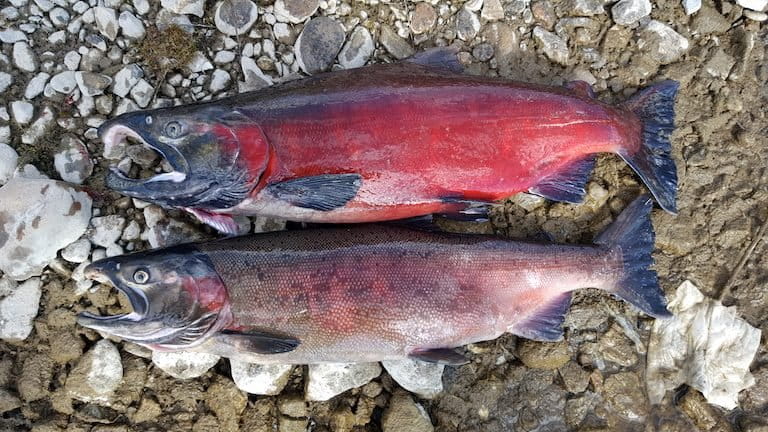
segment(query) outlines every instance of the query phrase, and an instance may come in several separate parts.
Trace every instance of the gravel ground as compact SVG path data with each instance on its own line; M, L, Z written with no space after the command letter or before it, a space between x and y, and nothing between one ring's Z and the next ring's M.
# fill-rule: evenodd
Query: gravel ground
M705 294L733 306L753 327L768 330L766 241L751 248L768 216L768 150L766 146L768 82L765 0L711 1L585 0L493 0L402 2L315 0L227 0L223 3L203 0L99 0L12 0L0 4L0 185L0 270L0 430L71 431L190 430L199 431L558 431L563 430L768 431L768 345L763 341L751 369L757 384L739 394L740 407L729 411L707 404L700 392L684 386L668 393L661 405L649 406L644 388L645 350L652 322L601 292L579 292L566 321L566 339L560 343L537 343L509 336L468 347L471 364L444 370L441 394L439 381L411 394L396 365L368 365L344 379L355 388L324 402L305 402L304 394L322 394L323 370L304 367L263 370L212 358L157 357L127 343L107 340L75 324L75 315L82 310L113 314L126 311L127 299L83 279L83 265L101 257L215 235L186 216L116 195L102 187L106 168L115 164L132 175L148 175L164 169L154 153L140 147L103 149L94 129L105 120L126 111L216 98L321 71L399 60L431 46L455 45L469 73L557 85L576 78L591 83L601 100L620 102L649 82L670 78L681 82L673 147L680 177L679 214L653 213L657 236L657 269L667 294L690 278ZM627 166L613 156L600 157L585 204L564 206L521 194L495 208L489 224L446 224L449 230L490 232L520 239L547 233L558 241L588 242L643 188ZM242 218L243 231L281 229L284 222ZM251 396L241 389L256 388L273 396ZM12 210L42 203L23 216Z

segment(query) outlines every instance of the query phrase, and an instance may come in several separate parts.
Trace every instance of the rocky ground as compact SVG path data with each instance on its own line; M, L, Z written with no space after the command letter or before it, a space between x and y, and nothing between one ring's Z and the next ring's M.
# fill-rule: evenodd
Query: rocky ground
M600 292L580 292L566 320L566 339L558 344L535 343L510 336L468 347L470 365L441 369L395 364L334 367L259 368L210 357L155 356L127 343L107 340L75 324L75 314L83 310L112 314L126 311L127 299L83 279L83 265L101 257L215 235L184 215L116 195L103 187L104 172L110 164L136 176L164 169L154 152L139 147L103 149L95 130L106 119L130 110L212 99L326 70L403 59L427 47L453 45L470 73L558 85L570 79L586 80L604 101L619 102L647 83L667 78L681 81L673 146L680 176L679 215L656 212L657 268L667 294L689 278L707 295L734 307L752 326L768 331L768 256L765 241L755 244L768 217L768 118L766 1L626 0L490 0L409 2L314 0L225 0L163 0L161 5L147 0L13 0L0 4L0 185L0 270L0 430L54 431L194 430L199 431L558 431L563 430L768 431L768 344L761 344L751 369L757 383L740 394L738 408L729 411L707 404L701 393L684 385L668 393L660 405L650 406L645 389L646 348L652 321ZM547 233L559 241L588 242L643 188L622 161L601 156L584 205L554 204L522 194L495 208L490 224L453 224L447 229L493 232L517 238ZM244 231L282 228L281 222L241 219Z

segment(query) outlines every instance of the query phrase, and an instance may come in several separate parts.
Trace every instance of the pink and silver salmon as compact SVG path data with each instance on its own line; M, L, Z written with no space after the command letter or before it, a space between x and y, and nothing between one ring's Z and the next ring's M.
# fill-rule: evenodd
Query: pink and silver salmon
M667 317L666 301L651 266L654 236L650 220L651 200L647 195L634 201L592 245L538 244L512 241L490 236L473 236L417 231L391 226L360 226L263 234L188 245L104 259L86 267L86 276L113 285L126 294L135 311L126 315L103 317L85 313L78 318L79 324L158 350L195 350L253 362L298 364L375 361L408 357L447 364L463 364L464 356L453 349L466 344L494 339L508 332L530 339L552 341L562 338L561 325L574 290L589 287L603 289L655 317Z

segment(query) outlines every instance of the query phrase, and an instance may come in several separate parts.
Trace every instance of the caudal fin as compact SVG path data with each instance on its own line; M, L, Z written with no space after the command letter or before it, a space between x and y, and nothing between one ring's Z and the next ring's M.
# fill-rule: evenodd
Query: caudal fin
M674 129L675 106L675 99L679 85L677 81L668 80L656 84L640 91L623 105L636 114L642 122L642 143L640 149L633 153L622 151L618 153L640 177L663 209L671 213L676 213L677 173L675 163L671 155L670 135Z
M643 195L631 203L608 228L595 239L595 243L610 248L618 250L622 254L624 268L623 275L610 292L638 308L646 314L659 318L671 316L666 307L666 300L663 292L660 288L656 272L650 267L654 264L652 256L655 237L650 218L650 212L654 204L649 195Z

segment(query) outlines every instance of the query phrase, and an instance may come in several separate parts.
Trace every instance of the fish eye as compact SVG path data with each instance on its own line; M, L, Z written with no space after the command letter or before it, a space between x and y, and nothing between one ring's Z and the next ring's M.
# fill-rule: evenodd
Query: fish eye
M171 121L166 124L165 129L165 134L169 137L173 138L177 138L182 135L183 130L182 126L179 122L175 121Z
M137 270L133 273L133 278L136 283L143 284L148 282L150 277L147 269L142 268Z
M152 116L148 116L145 118L145 122L147 125L151 125L153 123L153 119Z

